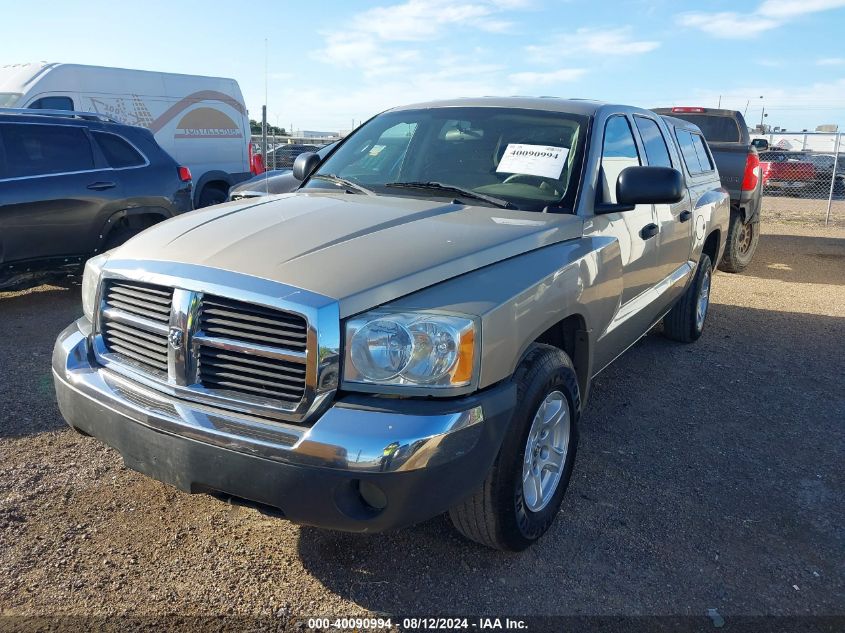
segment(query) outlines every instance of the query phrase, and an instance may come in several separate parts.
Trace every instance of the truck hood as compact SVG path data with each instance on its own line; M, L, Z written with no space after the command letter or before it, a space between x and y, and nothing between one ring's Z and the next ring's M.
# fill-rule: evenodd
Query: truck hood
M250 202L234 202L187 213L155 226L113 251L113 258L123 260L176 262L222 269L284 283L338 300L342 318L456 276L547 245L582 236L582 222L576 215L548 214L455 204L451 202L356 194L298 192Z

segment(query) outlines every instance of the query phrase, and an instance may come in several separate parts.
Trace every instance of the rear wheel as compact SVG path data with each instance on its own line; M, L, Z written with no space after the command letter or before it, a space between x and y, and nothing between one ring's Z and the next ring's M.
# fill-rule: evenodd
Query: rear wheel
M211 184L204 186L199 196L197 206L200 208L222 203L226 201L227 193L229 193L220 186Z
M109 232L104 242L102 250L104 252L120 246L144 228L132 228L127 221L123 220L115 225Z
M712 265L709 255L703 254L696 270L696 276L681 298L664 318L663 323L664 334L669 338L681 342L688 343L696 341L702 334L709 308L710 292L712 276Z
M128 215L114 222L104 240L100 252L104 252L120 246L134 236L161 221L166 216L160 215L144 214L142 215Z
M742 272L751 262L759 242L759 230L760 224L758 216L747 222L743 222L739 212L732 210L726 243L724 256L719 264L719 269L726 272L737 273Z
M572 473L578 439L577 428L580 400L576 375L569 357L562 351L551 346L535 344L526 356L515 374L518 401L509 427L493 467L481 487L467 499L450 509L449 515L457 530L469 538L492 548L516 551L527 548L548 530L557 514Z

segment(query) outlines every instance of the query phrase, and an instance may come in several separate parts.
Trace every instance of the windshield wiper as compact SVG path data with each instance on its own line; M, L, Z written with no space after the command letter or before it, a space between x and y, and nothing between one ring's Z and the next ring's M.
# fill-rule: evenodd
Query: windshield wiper
M364 193L372 196L374 192L356 183L333 174L316 174L311 177L321 179L343 186L348 190L351 189L360 193Z
M505 200L459 187L445 184L438 182L431 181L429 182L399 182L385 183L385 187L405 188L416 189L425 189L456 194L463 197L479 200L500 208L507 209L511 209L515 208L513 204Z

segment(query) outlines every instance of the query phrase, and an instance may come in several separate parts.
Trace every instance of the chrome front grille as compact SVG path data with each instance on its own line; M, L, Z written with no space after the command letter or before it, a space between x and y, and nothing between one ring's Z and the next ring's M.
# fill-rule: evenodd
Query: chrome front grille
M173 289L134 282L112 281L104 288L103 299L104 308L101 321L101 329L105 345L110 351L123 357L127 364L141 370L152 370L159 375L168 373L167 329L170 316Z
M205 295L202 299L200 310L200 328L206 335L300 352L305 352L307 340L307 324L304 318L299 315L221 297Z
M305 365L291 362L276 358L258 356L254 354L205 346L201 346L199 358L199 382L207 388L223 390L296 403L302 399L305 388Z
M135 282L110 281L105 289L105 302L107 307L113 308L167 325L169 321L173 294L173 289Z
M267 418L295 421L302 419L336 387L337 348L324 349L321 357L315 324L322 311L305 303L300 313L297 304L263 297L278 295L278 286L268 287L268 293L247 293L257 301L246 301L225 296L219 290L211 292L167 286L171 279L163 278L164 284L153 284L120 277L104 278L101 292L99 317L95 326L97 356L104 365L147 386L171 395L209 405ZM329 332L337 331L336 305L328 304ZM330 378L320 384L319 377L324 370ZM232 295L244 293L233 287ZM290 310L272 306L277 303Z

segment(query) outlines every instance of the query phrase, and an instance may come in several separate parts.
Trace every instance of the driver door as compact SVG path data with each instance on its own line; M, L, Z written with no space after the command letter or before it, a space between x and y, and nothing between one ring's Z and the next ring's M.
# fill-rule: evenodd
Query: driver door
M601 369L640 337L651 325L658 316L652 290L661 280L658 243L659 230L653 204L641 204L630 210L612 211L596 215L586 224L585 236L615 237L619 245L623 267L622 275L623 287L616 315L605 332L601 334L596 351L596 368ZM620 114L609 117L604 129L601 161L597 186L597 204L608 205L616 204L616 185L620 172L628 167L643 165L628 116Z

